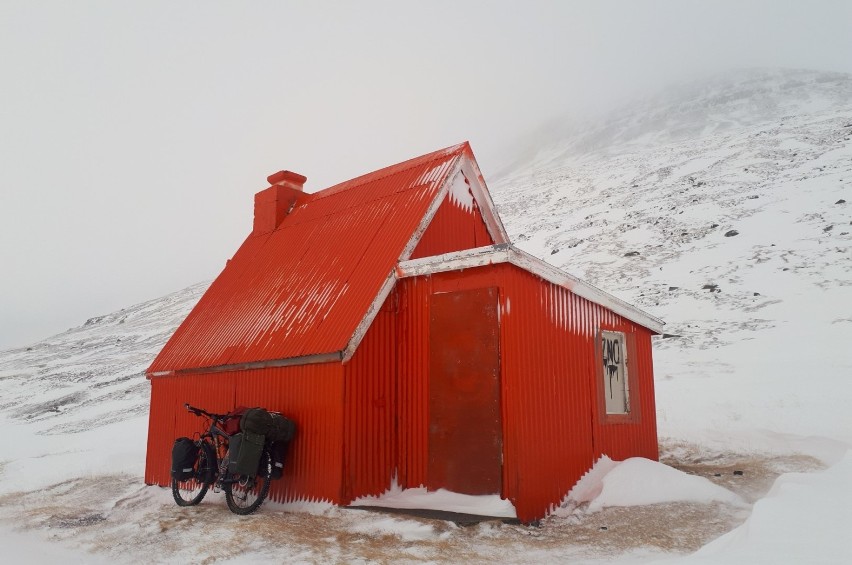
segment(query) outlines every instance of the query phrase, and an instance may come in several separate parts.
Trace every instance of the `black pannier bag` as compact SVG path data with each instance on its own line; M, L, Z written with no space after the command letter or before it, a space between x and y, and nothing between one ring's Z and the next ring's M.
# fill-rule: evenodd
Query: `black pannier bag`
M268 444L267 448L270 454L272 461L272 471L269 478L274 480L282 478L286 455L289 444L287 442L281 441ZM265 469L261 468L257 471L261 476L265 476Z
M245 410L240 421L240 430L243 432L248 432L265 436L270 430L273 424L272 416L268 411L262 408L252 408Z
M171 474L172 478L178 481L184 481L193 478L195 472L194 468L198 459L199 449L192 439L185 437L180 437L175 440L172 451L172 459Z
M252 477L256 476L258 469L265 441L265 436L247 431L232 435L229 441L229 454L228 471L232 474L238 474Z
M204 483L211 484L215 481L218 473L215 448L207 442L203 442L201 447L206 457L202 466L199 466L198 473L198 479Z
M295 423L282 415L277 413L271 413L272 421L272 425L266 436L267 441L274 443L284 442L288 442L292 440L295 434Z

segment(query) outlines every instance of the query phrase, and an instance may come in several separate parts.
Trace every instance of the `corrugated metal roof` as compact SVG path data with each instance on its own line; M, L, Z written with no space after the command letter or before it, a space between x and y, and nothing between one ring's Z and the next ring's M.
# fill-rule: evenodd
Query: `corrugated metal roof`
M443 185L465 152L473 160L468 143L461 144L370 173L311 195L292 210L274 232L250 235L149 367L149 374L324 354L344 350L396 264L411 241Z

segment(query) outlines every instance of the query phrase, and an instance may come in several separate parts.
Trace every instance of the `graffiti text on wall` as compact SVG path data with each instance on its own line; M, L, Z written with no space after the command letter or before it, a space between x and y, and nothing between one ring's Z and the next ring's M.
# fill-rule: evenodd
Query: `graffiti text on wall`
M613 378L617 385L619 381L620 376L619 371L622 361L622 351L619 339L603 336L603 363L608 381L608 390L610 398L613 398Z

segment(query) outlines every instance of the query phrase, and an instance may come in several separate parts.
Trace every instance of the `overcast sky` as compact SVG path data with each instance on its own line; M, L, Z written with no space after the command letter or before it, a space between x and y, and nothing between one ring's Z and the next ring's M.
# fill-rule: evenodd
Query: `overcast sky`
M499 2L431 1L416 2L122 2L2 0L0 10L0 349L25 345L102 315L215 277L251 229L253 194L266 187L265 176L283 168L306 174L310 193L368 171L469 139L485 175L500 169L515 140L553 117L611 105L634 93L646 93L664 84L738 67L777 66L852 72L852 2L687 2Z

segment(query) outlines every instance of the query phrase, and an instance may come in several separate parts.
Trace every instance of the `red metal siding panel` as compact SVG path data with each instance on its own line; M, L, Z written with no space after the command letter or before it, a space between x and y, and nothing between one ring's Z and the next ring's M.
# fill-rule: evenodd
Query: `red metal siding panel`
M342 379L343 369L340 364L330 363L249 371L186 375L151 379L152 397L145 482L165 486L169 484L170 455L173 438L202 431L203 420L184 411L184 402L215 412L227 412L238 406L261 406L284 413L298 424L297 435L290 448L283 478L272 485L269 499L279 501L306 500L327 500L338 504L341 500L343 385Z
M345 366L345 415L344 504L361 496L380 494L390 487L397 465L396 420L396 295L392 293L375 319L354 356Z
M514 503L521 519L527 521L542 517L559 501L602 453L620 459L632 456L656 457L656 429L650 356L650 332L594 304L515 266L504 264L407 279L400 282L399 409L400 468L404 486L413 487L426 483L428 424L428 386L426 338L428 330L428 294L498 285L501 293L501 350L504 435L504 496ZM633 335L631 371L637 382L631 381L632 393L640 404L634 422L613 424L599 421L597 408L598 394L596 372L597 353L595 338L601 325Z
M282 480L272 482L269 499L281 502L288 502L296 500L327 501L337 504L341 503L343 424L343 367L338 362L237 372L233 373L238 384L235 397L235 406L260 406L283 413L296 422L298 433L290 446Z
M399 258L450 171L469 147L461 145L367 175L313 195L294 209L274 232L249 237L154 361L148 373L287 358L342 350Z
M145 477L145 484L158 484L164 486L169 483L170 458L172 443L175 438L174 431L174 379L157 379L151 381L151 398L149 410L149 425L147 441Z
M473 199L473 205L468 209L448 194L445 198L414 251L410 258L414 259L489 245L494 243L488 231L477 203Z
M214 412L225 412L234 408L234 378L228 374L194 375L151 379L152 392L149 419L148 448L146 462L146 483L166 486L170 484L171 449L174 439L182 436L195 437L205 430L204 420L186 411L184 407L185 403Z
M428 298L431 291L431 280L428 276L402 280L397 285L399 300L398 329L398 346L397 370L399 482L402 487L413 488L425 485L427 480L428 444L428 375L429 353L428 347L429 323Z
M601 375L595 372L595 394L598 401L593 405L595 430L595 459L605 454L617 460L638 456L656 460L659 455L656 424L656 414L653 381L653 371L651 333L647 330L620 319L615 319L605 324L604 329L612 329L625 332L628 346L628 377L631 414L626 418L615 417L607 415L603 401L603 385Z
M568 311L572 295L569 291L545 282L515 267L502 265L505 299L503 326L505 406L508 423L506 484L508 497L515 504L519 518L525 521L540 518L561 499L592 463L589 381L581 361L585 348L583 342L568 330Z

